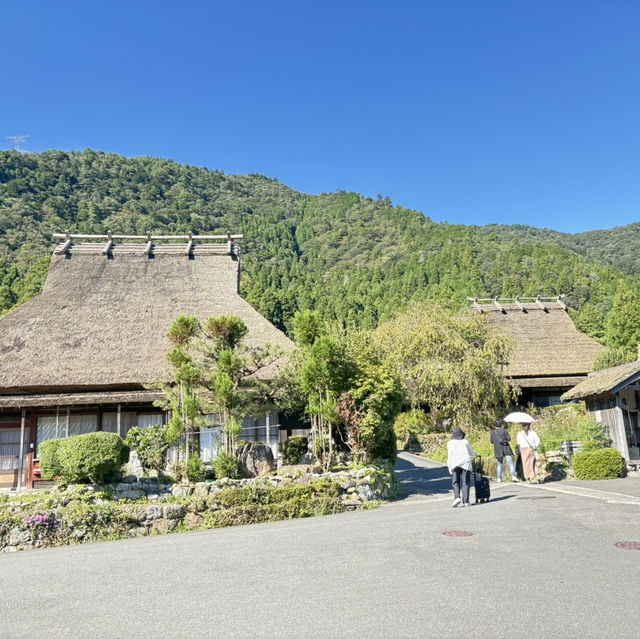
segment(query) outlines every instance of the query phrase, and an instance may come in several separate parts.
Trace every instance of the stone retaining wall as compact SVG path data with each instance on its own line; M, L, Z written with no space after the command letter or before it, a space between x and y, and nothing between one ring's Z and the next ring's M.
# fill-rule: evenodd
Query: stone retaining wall
M393 469L374 465L363 468L319 474L308 468L292 467L281 469L278 474L260 478L234 480L226 479L188 484L163 484L154 479L129 477L116 484L58 486L41 494L12 499L0 505L0 552L7 552L31 548L165 533L176 530L190 530L355 510L370 502L388 500L397 494L398 487Z

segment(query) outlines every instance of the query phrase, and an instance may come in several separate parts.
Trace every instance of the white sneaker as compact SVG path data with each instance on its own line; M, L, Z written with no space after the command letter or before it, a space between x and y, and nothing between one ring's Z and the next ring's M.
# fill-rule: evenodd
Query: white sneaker
M517 476L512 476L512 479L511 477L512 482L517 482L515 483L519 482L519 480Z
M498 478L497 481L497 483L502 483L503 481L503 479L502 478Z
M465 507L471 507L473 503L467 502L462 505Z
M452 506L454 508L458 507L462 502L460 498L455 498L457 499L454 499Z

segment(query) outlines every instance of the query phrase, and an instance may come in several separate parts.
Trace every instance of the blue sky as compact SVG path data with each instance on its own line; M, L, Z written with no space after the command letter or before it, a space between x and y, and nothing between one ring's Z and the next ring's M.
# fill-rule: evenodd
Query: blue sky
M376 1L214 2L178 1L39 2L23 0L1 5L3 77L0 101L0 148L10 148L9 135L29 134L26 150L90 148L132 156L149 155L236 173L262 173L307 193L342 190L389 196L394 203L422 211L436 221L467 224L516 223L576 232L632 223L640 219L640 2L633 0L504 0Z

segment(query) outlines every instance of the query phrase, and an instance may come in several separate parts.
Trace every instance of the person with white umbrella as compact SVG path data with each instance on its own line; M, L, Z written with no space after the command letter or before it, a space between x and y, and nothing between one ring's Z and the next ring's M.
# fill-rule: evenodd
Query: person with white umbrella
M531 425L535 420L530 415L520 412L508 414L504 419L508 422L521 424L522 429L517 436L517 443L521 456L524 476L528 483L535 481L539 483L537 464L539 457L537 450L541 442L539 437L535 431L531 429Z

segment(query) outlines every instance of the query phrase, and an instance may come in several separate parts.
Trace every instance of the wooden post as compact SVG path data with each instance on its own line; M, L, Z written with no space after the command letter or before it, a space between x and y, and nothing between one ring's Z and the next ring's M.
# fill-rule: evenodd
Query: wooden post
M65 437L69 438L70 434L70 409L66 408L66 426Z
M266 416L266 440L267 446L271 447L271 439L270 418L270 413L271 412L267 411Z
M230 232L229 234L228 232L226 237L227 239L227 250L229 255L233 254L232 253L232 244Z
M20 448L19 451L19 467L17 487L18 494L22 488L22 483L24 468L24 441L25 423L26 413L25 409L22 409L21 418Z
M147 244L144 253L145 255L149 255L151 254L152 246L152 237L150 232L146 235L147 240Z
M121 404L117 404L117 433L121 438L122 436L121 421Z

